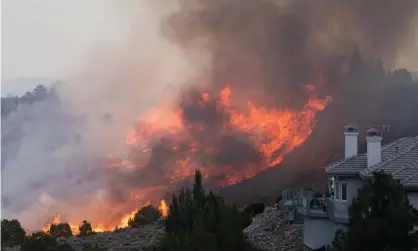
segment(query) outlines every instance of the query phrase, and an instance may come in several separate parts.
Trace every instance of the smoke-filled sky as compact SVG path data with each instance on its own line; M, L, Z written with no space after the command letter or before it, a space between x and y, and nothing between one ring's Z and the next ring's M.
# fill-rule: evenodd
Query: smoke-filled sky
M3 0L3 39L2 78L41 77L71 79L60 91L61 105L41 102L31 106L22 106L2 122L3 133L24 135L19 143L11 143L3 148L8 157L2 172L2 196L8 200L3 206L2 217L17 217L23 221L23 225L33 229L39 226L41 221L55 213L65 214L77 223L86 218L94 222L109 215L107 211L102 210L103 215L97 215L95 205L86 203L93 198L97 199L109 187L117 191L119 187L126 189L126 185L117 175L113 184L102 177L107 174L101 163L107 154L124 151L124 137L136 118L151 106L161 103L163 97L168 94L175 97L177 92L192 84L218 91L229 83L244 94L259 92L266 94L274 93L273 102L269 104L275 108L287 107L299 98L303 101L309 97L301 95L300 82L309 79L319 72L338 74L343 70L355 43L359 44L364 56L382 57L388 67L400 66L418 69L416 38L416 19L418 0L293 1L243 0L181 0L177 2L170 0L147 1L93 0L89 1L23 0ZM115 205L107 206L125 213L133 209ZM169 106L179 104L178 99L164 100ZM103 121L103 117L109 113L112 122ZM78 198L81 193L86 198Z
M23 0L3 0L2 5L2 45L3 57L2 72L3 78L20 78L24 77L49 78L63 78L68 77L81 67L82 63L94 47L103 44L111 44L124 39L130 23L136 14L128 7L132 1L104 0L98 0L84 1L80 0L66 1L42 0L37 1ZM418 69L418 63L414 55L418 55L418 49L416 45L412 51L400 56L398 64L414 69ZM363 18L372 18L366 13L362 13ZM399 2L409 2L409 0ZM315 3L319 1L309 1Z

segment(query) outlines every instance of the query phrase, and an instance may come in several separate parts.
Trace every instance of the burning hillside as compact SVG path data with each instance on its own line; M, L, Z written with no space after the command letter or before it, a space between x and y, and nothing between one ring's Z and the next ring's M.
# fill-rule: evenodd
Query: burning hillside
M302 86L309 98L301 110L289 109L275 109L258 105L260 101L246 99L245 95L235 95L234 90L227 86L218 92L200 92L193 90L185 93L179 103L173 108L165 106L151 109L137 120L136 127L128 132L126 142L130 150L129 154L120 157L121 161L114 158L107 163L109 187L105 194L117 207L107 205L102 209L109 217L96 219L100 222L92 222L95 231L109 230L117 226L126 228L128 219L137 211L137 206L148 200L157 201L189 181L196 169L200 169L208 185L213 188L234 184L240 181L254 176L265 169L278 165L286 154L305 141L316 124L316 112L323 110L330 101L330 97L320 98L315 93L317 86L309 84ZM160 210L165 214L165 200L160 200ZM121 184L122 188L116 189L112 184ZM76 225L70 224L76 231Z
M278 110L256 105L253 101L240 98L235 100L231 88L227 86L218 93L212 94L205 92L192 91L186 94L178 109L153 109L148 113L138 119L138 126L128 134L127 142L133 149L129 161L133 168L144 171L158 169L163 172L163 176L158 176L158 184L163 180L170 184L175 184L183 181L193 175L195 169L201 169L205 178L213 181L217 186L230 185L250 177L265 169L279 164L285 154L291 151L305 140L310 134L315 124L315 116L317 112L323 110L330 100L329 96L323 99L315 97L315 86L305 84L304 88L311 97L301 110L288 109Z
M168 201L171 192L188 183L195 169L201 169L206 187L212 189L235 190L223 198L229 199L240 196L248 202L251 192L260 196L275 193L284 186L300 178L305 169L318 170L335 150L342 125L347 123L368 124L389 117L394 121L415 121L414 107L404 100L414 101L416 92L404 73L392 74L385 71L390 66L395 68L401 51L407 53L412 42L418 1L373 0L363 1L302 1L220 0L164 1L129 6L129 10L138 10L133 19L132 32L119 46L100 49L72 85L59 90L60 100L34 103L32 95L27 95L28 105L15 105L15 99L8 99L16 111L2 121L2 169L2 207L4 218L18 218L30 231L53 221L53 217L59 215L61 220L76 225L87 219L94 228L105 230L124 225L131 212L147 202L157 206L163 198ZM324 87L322 82L308 84L319 71L329 83ZM331 100L328 94L336 100L316 125L318 112L324 109ZM160 95L167 86L181 89L180 93L172 92L166 97ZM403 92L399 92L398 82L406 83ZM354 48L361 48L363 60L359 51L350 56ZM129 124L139 115L134 125Z

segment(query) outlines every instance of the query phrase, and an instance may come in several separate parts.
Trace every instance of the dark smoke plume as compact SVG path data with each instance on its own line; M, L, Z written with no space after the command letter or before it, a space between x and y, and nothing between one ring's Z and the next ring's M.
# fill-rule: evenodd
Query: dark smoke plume
M361 0L345 1L341 0L331 1L323 0L309 1L227 0L182 0L181 10L170 16L164 26L164 31L167 36L188 51L197 47L208 51L212 58L212 68L209 74L215 87L222 88L225 83L237 85L246 90L260 90L266 93L275 93L278 98L275 106L297 106L303 103L305 97L300 90L299 83L311 81L319 72L324 73L329 83L339 81L339 75L346 70L348 58L355 44L359 45L363 54L369 57L381 57L385 63L390 65L396 58L399 50L413 43L413 24L418 8L418 0ZM204 39L205 43L198 43Z

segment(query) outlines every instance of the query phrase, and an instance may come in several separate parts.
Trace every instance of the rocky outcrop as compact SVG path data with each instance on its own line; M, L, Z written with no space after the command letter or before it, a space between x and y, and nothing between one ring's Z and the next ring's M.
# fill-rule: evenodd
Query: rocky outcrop
M287 221L287 214L278 210L276 206L266 207L263 213L259 214L254 217L251 225L244 229L244 233L247 239L254 247L267 251L295 251L303 249L303 225L298 225L292 224Z
M94 235L81 237L77 236L73 236L68 238L58 238L59 243L65 242L69 244L77 251L81 251L85 247L96 245L109 251L129 251L133 250L138 251L145 251L152 250L153 247L158 245L165 234L163 222L158 222L156 223L142 226L139 228L129 228L119 229L112 232L105 232Z

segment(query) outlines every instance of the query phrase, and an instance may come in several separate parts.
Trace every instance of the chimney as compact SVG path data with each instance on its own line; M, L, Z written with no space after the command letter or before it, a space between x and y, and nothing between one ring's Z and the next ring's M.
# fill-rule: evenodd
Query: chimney
M370 167L376 164L381 162L381 150L382 132L374 128L372 128L366 132L367 150L367 167Z
M348 125L344 127L345 143L345 158L348 158L358 154L358 140L359 130L358 126L351 124Z

